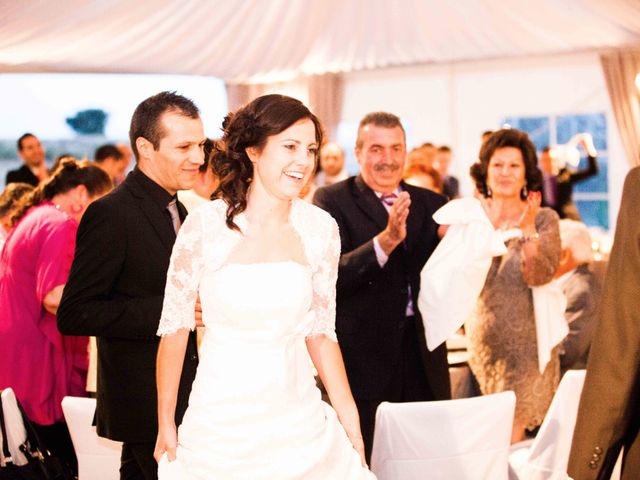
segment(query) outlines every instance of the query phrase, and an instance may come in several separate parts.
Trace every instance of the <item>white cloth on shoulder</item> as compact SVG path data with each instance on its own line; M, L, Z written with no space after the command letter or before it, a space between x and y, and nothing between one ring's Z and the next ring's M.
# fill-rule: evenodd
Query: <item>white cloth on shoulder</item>
M519 229L508 230L507 237L493 227L479 200L475 198L462 198L450 201L433 214L434 221L442 225L449 225L448 231L422 269L418 305L423 321L428 349L432 351L459 329L471 314L484 285L493 257L507 254L505 242L510 238L523 236ZM539 370L543 371L550 359L551 351L569 332L564 316L566 301L562 292L551 282L548 284L532 288L537 337Z

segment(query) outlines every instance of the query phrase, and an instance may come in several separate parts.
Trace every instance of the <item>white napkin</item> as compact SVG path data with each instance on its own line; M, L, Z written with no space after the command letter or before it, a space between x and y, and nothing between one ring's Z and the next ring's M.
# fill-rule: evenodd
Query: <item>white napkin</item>
M479 200L472 197L452 200L432 215L437 224L449 225L448 231L422 269L418 305L422 316L428 349L432 351L458 330L471 314L484 285L493 257L507 254L505 240L522 236L520 229L514 229L501 233L494 229ZM553 281L548 284L531 288L532 292L537 341L539 370L543 372L551 356L551 351L569 333L565 319L566 299L559 285Z
M539 372L543 373L548 362L550 361L552 349L560 343L569 333L569 329L564 315L566 310L567 300L565 295L559 284L554 280L546 284L531 288L532 292L536 329L538 358Z
M443 225L449 225L448 231L428 260L421 273L420 291L418 297L418 305L423 320L428 348L432 351L459 329L470 315L484 284L493 257L503 255L507 252L502 236L494 229L479 200L472 198L462 198L451 201L438 210L433 216L436 222Z

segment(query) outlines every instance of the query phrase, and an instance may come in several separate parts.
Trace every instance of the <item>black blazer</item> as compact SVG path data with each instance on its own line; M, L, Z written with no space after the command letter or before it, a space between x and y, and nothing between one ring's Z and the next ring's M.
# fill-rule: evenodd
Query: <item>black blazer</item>
M109 194L91 204L85 213L78 229L75 256L58 312L58 326L63 335L96 335L98 347L97 407L96 412L97 431L100 436L127 442L155 442L157 434L156 356L159 341L156 332L160 319L167 272L175 234L166 213L152 198L140 180L141 171L133 171L122 184ZM195 337L193 333L189 340L183 368L176 411L176 424L180 423L185 410L198 361ZM181 217L187 215L184 207L178 202Z
M23 164L20 168L7 172L6 179L6 184L13 183L26 183L34 186L38 185L39 181L38 179L27 166Z
M313 202L329 212L338 223L341 240L341 253L337 286L337 306L336 329L352 391L356 397L379 401L395 374L394 365L400 356L400 331L397 323L406 315L407 287L410 283L416 320L416 332L421 348L427 379L436 399L450 399L450 389L446 347L442 345L432 352L427 351L423 326L417 304L420 271L438 243L437 225L432 218L433 213L446 202L445 198L431 191L402 183L402 189L408 192L411 198L410 212L407 221L407 235L404 248L401 244L392 252L383 269L378 265L372 239L387 226L388 213L373 191L367 186L360 175L327 187L318 189Z

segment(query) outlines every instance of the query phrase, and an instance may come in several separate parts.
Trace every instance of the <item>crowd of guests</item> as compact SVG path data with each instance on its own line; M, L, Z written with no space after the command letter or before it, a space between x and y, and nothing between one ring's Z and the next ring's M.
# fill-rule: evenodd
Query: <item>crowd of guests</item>
M59 403L64 396L85 394L88 336L98 337L97 433L123 442L121 478L155 478L156 465L153 455L158 427L155 370L158 328L172 244L187 213L221 194L220 185L229 185L229 148L222 142L205 139L197 108L183 98L163 92L146 111L142 103L132 118L131 145L104 145L95 152L94 162L63 157L48 171L41 142L31 133L18 139L18 152L24 166L8 173L0 201L0 355L13 361L0 363L0 388L13 387L28 416L54 451L73 462L73 453ZM432 216L442 206L461 197L458 179L448 172L453 158L451 147L426 143L407 152L405 131L397 115L374 111L360 121L355 153L361 172L354 177L347 173L343 149L331 141L318 146L318 168L299 189L299 196L328 212L339 226L340 248L336 292L335 328L362 435L362 454L368 462L373 441L376 409L380 403L451 399L446 344L430 351L425 344L424 322L417 305L420 273L444 233ZM571 201L571 185L597 173L597 153L589 136L581 138L590 165L585 172L557 166L547 149L538 160L535 147L526 134L511 128L488 133L470 173L477 197L494 229L503 233L507 254L494 258L476 306L465 326L470 355L469 364L483 394L513 389L517 398L512 441L519 441L541 424L563 372L572 368L585 368L598 317L599 281L588 266L593 260L590 236ZM565 316L571 333L555 348L543 372L538 367L532 287L555 282L568 298ZM198 362L195 334L185 336L181 380L175 386L175 421L181 423ZM194 298L194 323L201 327L202 307ZM239 177L249 186L254 173L246 165ZM359 450L356 427L348 435L355 448ZM245 209L241 194L231 213ZM132 152L136 167L126 176Z

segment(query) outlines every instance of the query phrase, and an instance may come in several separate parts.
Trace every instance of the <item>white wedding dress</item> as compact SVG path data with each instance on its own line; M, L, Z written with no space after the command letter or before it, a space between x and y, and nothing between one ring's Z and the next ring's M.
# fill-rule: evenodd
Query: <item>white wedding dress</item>
M177 459L170 463L164 455L159 465L160 480L216 479L283 479L374 479L373 474L361 466L360 458L351 445L333 409L322 401L315 383L305 341L307 336L325 334L334 341L335 287L339 249L337 226L330 216L316 207L296 201L292 203L290 221L302 240L308 265L288 261L244 264L226 262L242 235L227 228L224 222L226 203L218 200L198 208L188 216L178 235L168 275L163 312L158 333L163 335L194 326L193 311L196 294L200 294L206 332L200 348L200 361L186 413L178 431ZM243 215L235 218L241 229L245 226Z

